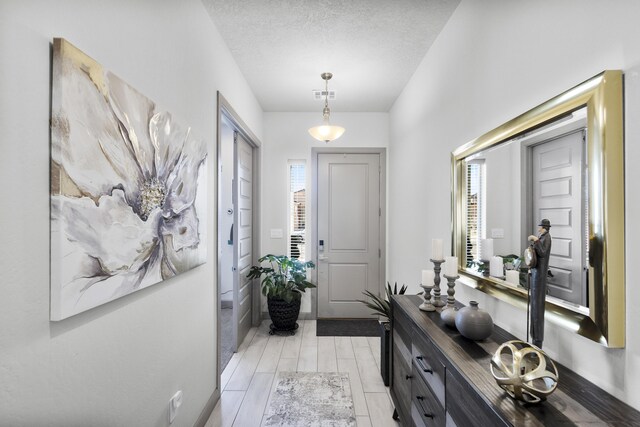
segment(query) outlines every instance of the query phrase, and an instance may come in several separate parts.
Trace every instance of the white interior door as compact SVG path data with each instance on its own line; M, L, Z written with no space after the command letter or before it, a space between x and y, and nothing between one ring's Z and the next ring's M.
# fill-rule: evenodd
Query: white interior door
M368 290L376 294L380 293L380 265L381 261L380 232L381 211L380 200L380 154L318 154L318 216L317 250L318 258L318 318L371 318L371 310L355 300L365 299L363 291Z
M246 278L253 259L253 244L252 239L253 229L253 147L235 131L234 138L234 175L233 188L234 210L234 258L233 317L235 350L243 340L251 326L252 320L251 310L252 306L252 281Z
M536 235L540 219L549 218L551 226L552 243L549 268L554 277L548 277L549 294L567 301L586 306L587 302L586 288L585 251L581 244L585 228L585 204L583 184L584 134L583 129L548 141L532 147L533 195L532 203L534 215L532 229Z

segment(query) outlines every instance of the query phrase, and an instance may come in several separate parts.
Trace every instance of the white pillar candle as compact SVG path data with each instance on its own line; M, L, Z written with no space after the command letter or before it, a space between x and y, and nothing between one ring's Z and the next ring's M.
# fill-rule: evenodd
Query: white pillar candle
M496 277L502 277L504 273L503 270L503 258L498 256L493 256L490 260L490 275Z
M432 258L430 259L439 260L443 260L443 240L441 239L432 239Z
M480 260L490 260L493 256L493 239L481 239L480 246Z
M458 261L457 257L453 256L454 257L446 257L445 259L444 270L444 275L451 277L454 277L458 275Z
M517 286L520 284L520 274L518 270L507 270L506 273L506 280L507 282Z
M434 286L434 284L435 274L433 270L422 270L422 285L425 286Z

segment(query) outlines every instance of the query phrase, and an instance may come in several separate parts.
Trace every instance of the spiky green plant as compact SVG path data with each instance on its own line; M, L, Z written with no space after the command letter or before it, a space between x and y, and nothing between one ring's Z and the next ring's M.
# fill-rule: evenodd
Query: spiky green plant
M391 316L391 306L390 301L391 295L406 294L407 286L403 284L399 290L398 287L397 282L395 282L393 289L388 281L385 290L385 299L369 291L362 292L370 299L369 301L361 300L357 300L373 310L372 315L378 315L384 317L389 320Z
M257 260L261 263L268 262L269 266L263 267L262 265L252 266L247 276L250 279L254 279L259 278L264 275L261 284L262 294L268 297L282 299L288 303L301 298L301 293L310 288L317 287L306 279L306 269L316 267L312 261L304 262L294 258L290 258L284 255L277 255L268 254Z

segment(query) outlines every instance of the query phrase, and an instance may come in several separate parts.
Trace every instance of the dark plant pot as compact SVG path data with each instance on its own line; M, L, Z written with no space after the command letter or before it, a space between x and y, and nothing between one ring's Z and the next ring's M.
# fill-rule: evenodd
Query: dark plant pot
M275 330L280 331L294 331L297 327L297 320L299 315L301 303L301 297L295 298L289 303L282 299L269 297L267 301L269 314Z
M380 322L381 338L381 342L380 349L381 353L380 362L380 372L385 386L389 386L390 382L390 364L391 360L390 353L390 342L391 328L389 322Z

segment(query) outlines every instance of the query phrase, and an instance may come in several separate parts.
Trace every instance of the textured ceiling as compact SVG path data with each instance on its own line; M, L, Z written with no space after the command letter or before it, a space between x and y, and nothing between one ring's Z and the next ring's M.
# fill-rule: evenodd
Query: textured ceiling
M322 72L328 71L335 74L328 87L337 92L335 101L329 101L332 111L387 112L461 0L202 0L204 4L261 105L265 111L321 111L323 102L313 99L312 89L324 89L324 81L319 77Z

